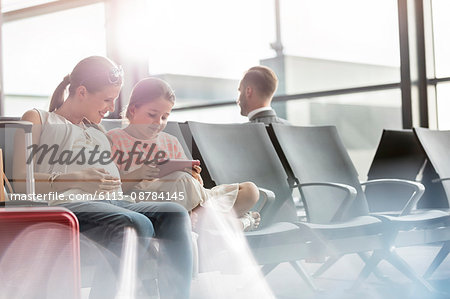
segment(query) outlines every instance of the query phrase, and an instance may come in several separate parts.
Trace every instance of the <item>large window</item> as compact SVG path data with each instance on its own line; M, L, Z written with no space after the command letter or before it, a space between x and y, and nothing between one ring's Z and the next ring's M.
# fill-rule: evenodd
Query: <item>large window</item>
M6 23L3 27L4 86L6 95L5 114L17 116L32 107L47 107L49 97L57 85L79 60L86 56L107 54L105 36L114 38L112 50L124 56L122 61L132 63L168 81L176 91L178 107L227 102L231 105L205 109L196 108L175 112L171 119L180 121L193 120L208 122L243 122L248 120L239 115L239 110L233 103L236 99L239 80L246 69L257 64L268 65L276 71L280 81L278 96L400 82L397 4L396 0L280 0L280 28L283 55L277 55L270 45L277 40L275 0L237 0L221 1L199 0L140 0L100 3ZM380 134L371 133L388 124L399 128L401 121L399 91L388 90L384 92L352 94L278 103L274 105L280 116L285 117L293 124L337 124L345 140L350 140L351 134L364 137L360 143L346 144L353 152L373 153ZM105 20L112 21L112 29L105 30ZM386 120L382 114L383 108L392 112ZM358 166L364 176L366 167ZM347 115L341 121L338 115ZM124 94L125 103L128 95Z
M292 69L296 68L295 73L286 70L286 79L292 81L295 77L296 85L285 92L294 93L396 82L400 81L399 64L399 51L396 1L388 0L374 0L370 1L348 0L343 1L327 0L280 0L281 39L286 57L285 64ZM185 1L181 0L161 1L150 1L148 6L149 14L149 70L151 74L175 73L191 76L201 76L239 79L244 71L249 67L260 63L260 60L275 57L275 52L269 48L271 43L275 41L275 0L250 0L244 1L234 0L219 2L204 0Z
M284 56L277 56L269 44L276 40L275 4L274 0L228 1L216 7L206 0L182 1L150 1L152 43L149 53L149 73L160 75L171 83L178 95L178 107L189 104L208 104L225 101L235 101L237 94L236 89L243 72L252 65L265 64L275 69L281 81L277 95L295 94L400 82L400 76L397 1L389 0L362 1L358 0L280 0L281 40L284 47ZM336 125L360 172L361 178L365 176L383 128L401 129L401 105L400 90L388 90L277 103L274 107L294 125L312 125L323 124ZM234 104L223 107L183 110L173 114L172 119L181 121L190 120L209 122L240 122L248 120L239 115L239 110ZM188 90L192 90L189 95L184 95ZM162 31L161 23L166 27ZM193 90L204 90L197 93Z

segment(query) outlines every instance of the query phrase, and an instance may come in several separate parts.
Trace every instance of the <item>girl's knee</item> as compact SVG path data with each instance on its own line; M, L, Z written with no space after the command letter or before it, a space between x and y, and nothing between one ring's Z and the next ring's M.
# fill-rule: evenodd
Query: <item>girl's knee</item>
M244 182L239 184L239 192L243 194L248 201L253 203L254 205L259 199L259 191L256 185L252 182Z

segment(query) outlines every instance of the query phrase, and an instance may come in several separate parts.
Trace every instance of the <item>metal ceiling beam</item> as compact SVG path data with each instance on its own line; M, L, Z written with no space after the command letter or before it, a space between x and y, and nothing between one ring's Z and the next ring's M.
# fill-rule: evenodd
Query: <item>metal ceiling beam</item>
M41 4L20 9L9 11L3 13L3 23L14 21L47 14L69 9L90 5L101 2L105 2L105 0L60 0L58 1Z

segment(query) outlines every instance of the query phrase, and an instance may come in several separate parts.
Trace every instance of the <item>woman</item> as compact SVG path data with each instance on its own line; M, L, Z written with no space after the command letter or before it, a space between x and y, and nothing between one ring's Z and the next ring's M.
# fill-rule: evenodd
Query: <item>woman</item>
M21 119L33 123L33 142L35 146L32 155L35 165L36 193L59 192L63 198L50 204L58 204L71 210L79 220L81 233L120 256L123 244L124 228L133 228L139 238L138 269L147 259L150 239L155 236L160 241L158 275L161 298L189 298L190 280L192 269L192 249L189 217L186 211L174 203L153 203L145 202L135 203L123 195L118 171L114 163L105 158L112 153L109 141L103 131L97 125L106 114L114 111L114 103L120 92L122 85L122 71L110 59L93 55L80 61L58 86L53 94L48 112L35 109L26 112ZM17 136L16 141L17 154L14 158L14 175L17 191L24 190L25 165L31 158L25 159L23 136ZM113 298L116 291L116 285L109 279L102 277L103 273L98 271L96 282L91 291L91 297L106 298ZM113 267L117 272L119 265L112 258ZM68 96L64 101L64 93L68 86ZM145 281L142 288L146 287Z

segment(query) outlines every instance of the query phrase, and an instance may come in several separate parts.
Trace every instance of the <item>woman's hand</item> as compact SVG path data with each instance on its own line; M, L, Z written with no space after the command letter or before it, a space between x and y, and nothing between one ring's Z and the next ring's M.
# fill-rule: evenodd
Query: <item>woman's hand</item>
M190 169L186 168L185 171L189 173L203 186L204 184L202 179L200 173L202 170L200 166L196 165L194 165L192 169Z
M127 179L131 181L131 180L136 182L137 183L138 183L143 180L154 180L158 177L160 170L159 168L158 168L153 164L148 165L144 164L142 166L135 170L129 173L129 177Z
M101 192L109 192L114 191L120 188L121 184L120 178L112 176L105 170L101 168L89 168L73 173L66 174L60 176L58 180L62 181L68 180L66 181L74 180L76 187L90 193Z
M121 173L121 178L123 183L122 188L123 192L127 192L132 189L135 185L139 183L143 180L156 180L159 174L159 168L152 164L148 165L144 164L135 170L126 173L124 172Z

